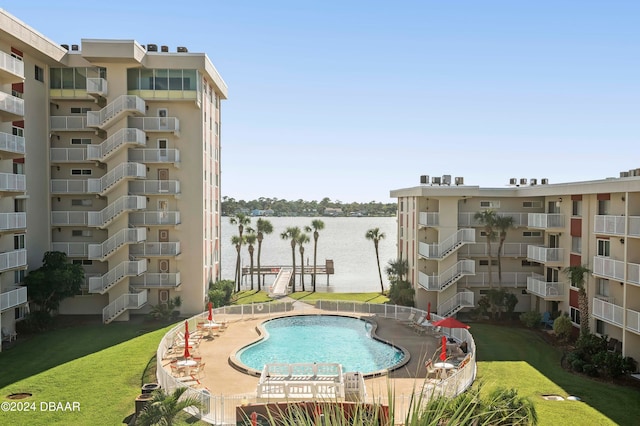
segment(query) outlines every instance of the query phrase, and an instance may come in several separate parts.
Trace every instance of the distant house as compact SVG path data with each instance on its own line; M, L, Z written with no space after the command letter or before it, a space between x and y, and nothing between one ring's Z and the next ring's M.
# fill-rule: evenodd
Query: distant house
M343 212L341 208L334 208L326 207L324 211L324 216L342 216L343 214Z
M251 216L273 216L274 212L272 209L261 210L259 209L253 209L251 212Z

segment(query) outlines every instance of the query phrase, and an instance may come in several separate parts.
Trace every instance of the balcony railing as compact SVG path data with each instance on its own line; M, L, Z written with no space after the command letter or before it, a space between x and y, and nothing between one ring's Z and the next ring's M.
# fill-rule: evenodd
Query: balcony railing
M146 110L145 101L140 97L133 95L121 95L112 102L99 111L87 111L87 125L90 127L104 128L113 120L125 113L129 112L141 114L145 114Z
M181 284L180 272L174 273L151 273L147 272L139 276L130 278L129 283L131 286L139 288L171 288L176 287ZM141 261L146 262L146 259Z
M433 227L438 226L439 222L439 213L437 212L420 212L419 215L419 224L420 226L424 226Z
M546 300L565 300L565 284L560 282L546 282L545 277L538 274L534 274L527 278L527 291L545 299Z
M179 211L146 211L142 212L133 212L129 214L129 223L134 226L143 226L166 225L176 225L181 223Z
M561 248L551 248L529 245L527 248L527 258L540 263L550 264L559 264L564 262L564 253L565 249Z
M561 214L541 213L528 213L528 219L527 226L533 228L547 229L556 228L564 228L565 224L565 215Z
M52 194L88 194L88 187L87 180L81 179L72 180L60 179L51 179L51 190Z
M528 213L506 212L496 212L496 215L502 217L513 217L513 226L516 227L528 226ZM458 212L458 226L472 226L479 227L484 225L475 219L475 212Z
M27 266L27 249L18 249L8 252L0 253L0 272L23 267Z
M134 256L140 257L163 256L175 256L181 253L180 242L148 242L144 243L131 245L129 249L129 253Z
M51 163L80 162L87 161L87 150L83 148L50 148Z
M0 91L0 115L6 118L11 120L15 120L19 119L24 116L24 100L20 98L11 95Z
M136 261L126 261L122 262L102 276L98 277L91 277L89 280L89 292L103 294L109 290L113 286L128 276L137 276L147 271L147 261L143 259Z
M106 174L100 178L96 179L87 179L88 187L88 192L103 194L117 183L126 178L140 178L142 179L146 177L146 166L143 164L130 162L132 163L120 163Z
M27 287L17 287L17 288L4 292L0 294L0 311L3 312L7 310L27 303Z
M593 274L621 282L625 282L625 262L606 257L598 256L594 256L593 261ZM640 285L640 264L632 263L627 263L627 271L626 282L637 285Z
M629 309L627 309L626 312L627 317L626 320L626 328L640 334L640 312Z
M88 255L89 259L104 260L120 248L126 244L134 244L146 240L146 228L132 228L130 229L122 229L113 236L109 238L101 244L89 244L89 251Z
M88 226L88 211L52 211L51 218L52 226Z
M87 120L85 116L51 116L50 119L50 126L52 131L89 131L93 130L87 126Z
M175 134L179 134L180 128L180 123L178 118L174 117L128 117L128 126L137 128L146 132L172 132Z
M474 293L470 291L464 291L458 293L443 303L438 305L437 310L438 315L444 317L451 316L462 309L468 307L474 307Z
M623 307L598 299L594 298L592 301L592 313L593 317L621 327L623 326L623 321L624 311Z
M112 321L127 310L132 309L138 309L144 305L147 301L147 291L142 291L138 293L130 293L121 295L118 299L106 306L103 310L103 321L106 325Z
M491 277L492 277L491 284L494 287L518 288L527 286L527 278L531 276L531 272L502 272L502 283L500 284L499 276L498 272L492 272ZM460 282L463 286L478 287L489 287L489 272L476 272L476 274L464 277Z
M26 191L26 176L21 174L5 173L0 173L0 191L5 192L22 192Z
M137 129L129 128L119 130L105 140L101 144L95 145L88 145L86 149L87 153L87 158L91 160L104 161L120 147L130 144L140 146L146 146L146 137L145 133Z
M443 259L452 253L464 244L471 243L475 243L475 229L460 229L454 234L447 238L441 243L437 244L419 243L419 254L426 258Z
M94 212L92 211L88 212L88 226L103 227L112 221L125 211L141 210L146 208L146 198L141 196L122 196L102 210L98 212Z
M175 195L180 194L180 182L176 180L143 180L138 181L133 181L129 182L129 193L134 194L142 195L165 194L170 194Z
M23 156L25 153L25 138L23 137L10 134L2 132L0 132L0 150L6 153L17 154L16 157ZM6 157L6 154L1 157Z
M65 253L69 257L78 257L82 258L88 256L88 249L89 243L71 242L53 242L51 246L53 251L59 251Z
M129 149L128 156L129 161L133 161L145 163L180 163L180 151L177 149Z
M26 212L15 212L13 213L0 213L0 231L6 231L17 230L26 228Z
M442 291L459 280L466 275L471 275L475 274L475 262L472 260L461 260L453 266L439 275L430 275L420 272L419 277L419 283L424 289L431 290Z
M625 235L625 216L601 215L595 215L594 231L596 234L617 235Z
M106 79L102 78L86 78L86 87L87 93L94 96L105 97L108 92L108 84Z
M527 257L527 247L530 245L526 243L505 243L503 246L501 256L506 257ZM467 244L459 249L459 254L465 256L488 256L486 243L477 242L473 244ZM492 243L490 244L492 256L497 256L497 252L499 245L498 243Z
M0 71L1 81L8 82L18 82L24 79L24 62L4 52L0 52Z
M629 236L640 237L640 216L629 216L629 225L628 234Z

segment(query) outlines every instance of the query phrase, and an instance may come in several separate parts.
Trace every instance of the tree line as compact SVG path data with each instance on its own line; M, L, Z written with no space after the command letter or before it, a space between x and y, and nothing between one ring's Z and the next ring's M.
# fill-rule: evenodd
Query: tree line
M265 211L268 210L273 210L272 216L324 216L326 209L340 209L343 215L350 216L348 215L357 214L365 216L394 216L397 211L397 203L384 203L373 201L366 203L350 202L352 203L344 203L340 200L332 201L327 196L320 201L308 201L300 199L288 201L284 199L259 197L257 200L237 200L231 197L225 196L222 199L221 209L224 216L231 216L237 213L250 214L255 210Z

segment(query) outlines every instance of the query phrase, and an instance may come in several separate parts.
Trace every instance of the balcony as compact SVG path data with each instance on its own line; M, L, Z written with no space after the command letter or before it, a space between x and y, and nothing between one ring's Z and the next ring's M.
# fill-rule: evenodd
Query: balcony
M51 216L51 220L52 226L56 227L65 226L88 226L88 211L52 211Z
M146 226L169 225L177 225L181 223L180 215L180 211L145 211L143 212L133 212L129 214L129 223L134 226Z
M88 226L103 228L106 226L123 213L129 211L142 210L146 208L146 198L141 196L122 196L102 210L98 212L91 211L87 212L88 222Z
M0 52L0 84L19 83L23 81L25 77L24 72L24 62L14 57L9 54L4 52Z
M17 287L12 290L0 293L0 312L17 307L24 304L28 302L27 293L27 287Z
M88 185L87 180L81 179L70 180L60 179L51 179L51 194L88 194Z
M501 256L504 257L527 257L527 247L530 245L526 243L505 243L503 246ZM459 249L459 254L463 256L478 257L486 257L488 256L486 243L477 242L473 244L467 244ZM490 243L492 256L497 256L497 252L499 245L498 243Z
M0 173L0 192L26 192L26 176L21 174L5 173Z
M529 245L527 248L527 258L533 261L546 264L548 266L561 266L564 261L564 253L565 249L561 248L550 248L538 246Z
M425 227L435 227L439 225L439 213L437 212L420 212L419 215L419 225Z
M89 127L93 127L105 130L118 119L126 114L131 114L144 115L146 112L146 105L143 99L134 95L121 95L105 107L99 111L91 111L87 112L87 124Z
M502 272L502 283L500 284L499 276L498 272L492 272L491 277L491 287L516 288L526 287L527 283L527 278L531 276L531 272ZM476 272L475 275L464 277L460 282L463 286L476 287L489 288L489 272Z
M127 244L134 244L146 240L146 228L130 228L128 229L122 229L102 243L100 244L89 244L88 258L90 259L104 261L122 247Z
M622 306L620 306L598 299L594 298L592 301L592 316L597 319L601 320L614 325L622 327L623 323L624 310Z
M629 216L629 223L628 235L631 236L636 237L640 237L640 216Z
M1 121L12 121L21 120L24 116L24 100L20 98L11 95L0 91L0 117Z
M146 132L170 132L178 136L180 132L180 123L178 118L174 117L129 117L128 121L128 125Z
M558 282L546 282L545 277L538 274L534 274L527 278L527 291L537 296L549 301L561 301L565 300L565 284Z
M148 242L140 244L134 244L130 246L129 251L130 255L138 257L172 256L176 256L180 254L181 251L180 246L180 242Z
M59 251L64 253L71 258L75 257L80 258L86 258L88 255L88 249L89 243L71 242L53 242L51 246L53 251Z
M128 156L129 161L134 161L144 163L172 163L176 164L180 163L180 151L177 149L129 149Z
M595 218L594 229L594 233L598 234L609 235L625 235L625 216L601 215L596 215Z
M27 249L19 249L8 252L0 253L0 272L3 272L19 268L27 267Z
M84 132L95 131L87 126L87 120L85 116L51 116L50 119L50 127L51 131L82 131Z
M640 335L640 312L628 309L626 311L627 318L626 316L626 328Z
M147 261L143 259L138 261L126 261L122 262L102 276L89 278L89 292L103 294L116 284L120 282L126 277L131 277L139 275L147 271Z
M13 213L0 213L0 232L4 232L11 231L21 230L26 228L26 212L15 212Z
M83 148L51 148L50 151L51 163L72 163L83 162L88 161L87 156L87 150Z
M615 280L615 281L631 283L631 284L640 285L640 264L632 263L627 263L628 266L626 280L625 279L625 262L606 257L600 256L594 256L593 261L593 274L599 276Z
M530 228L533 228L549 230L559 230L564 229L565 225L565 215L553 213L554 214L544 213L529 213L528 216L527 226Z
M419 274L419 284L427 290L443 291L444 290L461 279L464 275L471 275L475 274L475 262L472 260L461 260L455 265L439 275L428 275L421 272Z
M99 145L88 145L86 149L88 159L98 161L104 161L108 158L120 148L126 145L146 146L146 137L145 133L137 129L129 128L125 128L117 131L111 136L106 139Z
M88 94L94 97L98 98L102 98L107 96L108 90L108 84L106 79L102 78L86 78L86 90Z
M496 215L502 217L513 217L513 227L523 227L528 225L528 213L504 212L496 212ZM458 212L458 226L465 226L482 227L483 225L475 219L475 212Z
M132 178L142 179L146 178L146 166L139 163L120 163L99 179L87 179L87 188L89 193L96 193L103 195L115 185L122 180Z
M9 133L0 132L0 159L10 159L19 158L23 157L26 151L25 144L25 139L24 137L8 134Z
M132 286L138 288L174 288L181 284L180 272L174 273L148 273L148 272L139 276L130 278L129 283Z
M133 181L129 182L129 194L144 195L165 194L176 195L180 194L180 182L176 180L142 180L138 181Z
M419 255L429 259L434 259L441 260L453 253L463 245L470 243L475 243L475 230L471 229L461 229L446 239L442 242L438 244L419 243Z

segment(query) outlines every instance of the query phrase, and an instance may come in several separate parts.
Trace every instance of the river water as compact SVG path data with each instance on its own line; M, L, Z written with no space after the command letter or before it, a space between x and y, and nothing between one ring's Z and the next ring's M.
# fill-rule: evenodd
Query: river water
M389 260L396 259L397 223L395 217L268 217L274 228L273 234L265 235L262 246L261 265L292 265L290 240L281 240L280 235L287 227L296 226L303 230L305 226L310 226L313 219L321 219L326 226L319 233L317 260L317 265L324 265L326 258L334 261L335 274L329 276L329 285L327 285L327 275L317 275L316 291L337 292L375 292L381 290L373 241L365 239L367 230L378 227L386 236L379 242L379 253L385 291L389 284L384 270ZM238 232L237 225L231 225L228 217L222 217L222 238L222 278L233 280L236 261L236 251L230 238ZM305 245L305 264L313 265L313 232L309 233L310 242ZM242 266L249 266L249 256L247 246L243 246L241 254ZM305 274L305 288L311 290L311 277ZM296 246L296 265L300 263L300 253ZM266 276L267 285L273 282L274 276ZM257 243L254 254L254 263L257 263ZM296 290L300 289L299 275L296 280ZM254 227L258 218L254 217L250 226ZM249 277L246 277L244 288L249 286Z

